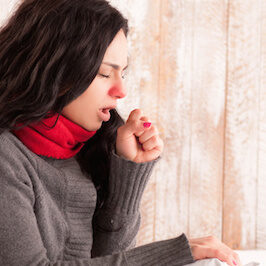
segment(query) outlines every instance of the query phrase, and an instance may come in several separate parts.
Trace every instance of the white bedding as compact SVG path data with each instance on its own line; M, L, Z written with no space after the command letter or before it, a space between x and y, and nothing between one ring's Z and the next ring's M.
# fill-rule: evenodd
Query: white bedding
M259 263L258 265L262 266L266 266L266 250L236 250L236 251L239 255L242 263L245 265L251 262L255 262Z
M266 266L266 250L235 250L239 255L241 261L243 265L244 266ZM194 263L188 264L186 265L193 266L228 266L226 263L222 262L217 259L207 259L203 260L200 260Z

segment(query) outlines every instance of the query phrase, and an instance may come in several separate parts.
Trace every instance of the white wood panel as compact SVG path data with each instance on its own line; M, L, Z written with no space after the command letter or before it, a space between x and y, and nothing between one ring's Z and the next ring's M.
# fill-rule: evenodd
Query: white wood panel
M190 237L197 237L211 235L221 238L222 230L222 194L224 133L224 109L225 97L226 63L227 9L227 1L216 0L218 1L194 1L194 37L193 41L192 98L192 116L191 149L191 170L190 193L189 228Z
M256 248L261 249L266 249L266 1L261 0L260 3L261 8L257 11L260 12L260 21L259 25L261 41L260 39L260 83L259 87L260 91L259 130L259 143L258 150L259 148L258 181L258 201L257 217L256 240Z
M165 147L163 161L156 177L156 209L155 232L155 241L177 236L183 232L187 233L188 217L189 187L190 155L190 130L191 104L192 56L191 52L193 43L192 39L193 27L192 23L193 19L192 1L173 1L165 0L161 2L161 20L160 43L160 71L158 120L163 130L162 138L164 139Z
M259 96L260 60L260 48L261 38L259 29L260 21L260 0L248 1L235 0L230 2L229 8L230 16L229 23L228 64L227 96L226 143L225 171L224 190L224 209L223 240L231 247L235 249L250 248L254 248L256 240L256 221L257 195L258 139Z
M159 27L160 1L148 0L137 1L133 0L122 1L112 0L111 3L119 9L129 20L129 34L128 38L129 44L129 68L126 83L128 94L125 99L118 101L118 108L122 117L126 120L129 114L133 109L138 108L142 109L144 115L148 117L152 123L158 125L160 132L163 127L158 120L158 90L159 68ZM160 163L156 166L144 192L143 198L141 204L142 223L137 238L137 246L151 242L154 240L155 200L155 176Z

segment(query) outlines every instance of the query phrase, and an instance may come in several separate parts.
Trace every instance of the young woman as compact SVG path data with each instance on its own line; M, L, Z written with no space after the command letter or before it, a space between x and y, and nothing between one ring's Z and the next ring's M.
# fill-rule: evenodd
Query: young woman
M139 109L133 110L125 123L116 110L117 101L127 95L123 82L124 72L127 67L127 37L128 29L127 20L105 0L24 0L5 26L0 29L0 229L0 265L184 265L203 258L216 257L232 266L239 262L237 255L230 249L213 237L190 240L183 234L175 238L151 243L135 248L136 237L140 224L140 213L139 208L144 189L154 166L161 158L163 143L157 129Z

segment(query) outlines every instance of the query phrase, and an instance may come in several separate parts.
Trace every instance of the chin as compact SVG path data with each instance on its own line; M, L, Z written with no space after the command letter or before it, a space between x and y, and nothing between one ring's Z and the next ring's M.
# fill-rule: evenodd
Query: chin
M94 126L92 127L91 125L90 127L85 125L81 125L83 129L84 129L88 131L96 131L100 128L98 128Z
M97 125L93 126L92 126L86 129L89 131L96 131L100 129L102 125L102 122Z

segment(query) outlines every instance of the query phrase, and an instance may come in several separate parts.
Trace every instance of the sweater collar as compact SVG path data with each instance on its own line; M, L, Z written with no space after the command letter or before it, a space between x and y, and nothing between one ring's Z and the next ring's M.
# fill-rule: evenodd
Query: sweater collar
M58 112L56 114L39 122L31 124L20 129L12 131L30 150L37 154L58 159L67 159L72 157L76 155L81 149L84 145L86 141L95 135L97 131L89 131L65 117L66 116L60 115L58 118ZM57 124L53 127L55 123L57 119Z

